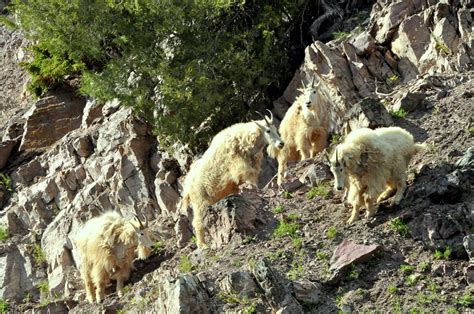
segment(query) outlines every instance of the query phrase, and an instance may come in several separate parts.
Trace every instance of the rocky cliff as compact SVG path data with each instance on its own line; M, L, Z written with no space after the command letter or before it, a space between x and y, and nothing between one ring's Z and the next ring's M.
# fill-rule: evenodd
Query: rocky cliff
M306 49L304 62L281 98L274 103L273 111L280 119L297 94L297 88L316 77L323 99L321 114L330 133L343 135L357 127L398 125L410 131L417 141L429 143L429 150L416 156L410 165L409 187L401 205L395 208L383 202L375 219L345 225L349 213L340 196L331 190L331 177L322 157L292 165L283 192L279 191L270 180L275 171L273 162L268 161L261 179L262 189L244 187L241 194L228 197L209 209L205 217L212 249L204 252L195 249L187 212L177 211L182 181L192 158L178 152L173 156L161 150L149 126L115 101L102 104L75 95L74 91L66 88L55 90L39 100L30 100L23 91L27 77L15 64L24 57L25 41L17 31L0 30L2 54L0 106L5 114L0 121L0 198L2 231L9 234L0 244L0 297L11 311L67 312L132 311L167 313L231 313L278 312L282 313L356 311L406 312L412 309L438 311L473 311L472 286L474 281L473 132L473 61L472 1L377 1L370 12L362 12L343 38L324 43L316 41ZM77 269L79 261L72 239L84 222L104 210L117 210L127 217L135 213L149 219L158 242L151 258L137 263L124 297L119 299L111 286L107 299L100 305L87 304L82 282Z

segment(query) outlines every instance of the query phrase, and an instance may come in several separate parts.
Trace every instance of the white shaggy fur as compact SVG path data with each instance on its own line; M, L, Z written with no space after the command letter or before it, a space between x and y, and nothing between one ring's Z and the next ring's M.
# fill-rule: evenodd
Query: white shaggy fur
M395 195L391 202L393 204L399 204L406 188L406 171L410 160L415 153L425 148L424 144L414 144L413 135L399 127L389 127L372 130L367 128L357 129L349 134L342 143L336 147L331 158L331 170L335 178L335 189L342 190L348 183L348 201L353 207L351 216L347 223L357 220L361 206L365 204L367 218L373 216L376 211L374 204L388 198L396 191Z
M202 248L206 247L202 223L203 212L208 206L233 193L237 193L240 184L245 183L256 184L260 172L264 149L267 144L277 147L283 147L283 142L279 136L276 128L273 124L273 116L268 121L266 117L262 120L235 124L223 130L216 135L204 155L192 164L190 170L185 179L183 189L183 197L180 207L185 209L191 204L193 211L193 226L195 230L198 246Z
M118 212L107 212L88 221L79 232L75 240L77 248L81 257L81 263L80 272L85 284L87 300L91 303L95 301L99 304L105 296L105 286L112 280L117 280L117 291L119 296L123 296L123 283L129 278L135 256L141 259L146 259L151 253L152 242L145 221L145 227L138 219L130 220L126 220Z
M277 180L278 186L282 184L283 179L286 167L288 161L298 161L312 158L326 147L327 141L327 133L326 129L322 127L318 112L320 100L320 96L317 88L319 84L314 87L314 80L312 85L300 90L301 94L287 111L280 125L279 131L282 138L286 145L281 149L272 146L268 146L267 153L278 161L278 176Z

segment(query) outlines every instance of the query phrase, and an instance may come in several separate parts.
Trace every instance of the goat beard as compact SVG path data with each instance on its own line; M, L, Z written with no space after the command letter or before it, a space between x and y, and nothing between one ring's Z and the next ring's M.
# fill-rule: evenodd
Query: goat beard
M144 260L149 257L151 253L151 249L140 245L137 249L137 254L139 259Z

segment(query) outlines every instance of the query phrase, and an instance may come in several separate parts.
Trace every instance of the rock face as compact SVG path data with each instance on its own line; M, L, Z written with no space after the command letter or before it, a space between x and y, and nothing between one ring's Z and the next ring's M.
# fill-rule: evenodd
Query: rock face
M372 128L385 127L393 125L393 121L385 106L378 100L369 98L365 98L356 104L348 112L344 118L344 129L343 133L346 134L350 133L350 132L359 128Z
M159 313L210 313L209 302L209 297L197 278L192 275L184 275L175 279L168 274L163 274L161 280L156 284L158 285L157 290L158 290L157 301L152 305L153 310Z
M330 270L332 271L332 275L330 281L334 282L343 276L345 272L352 263L357 263L364 262L371 258L380 248L378 245L361 245L347 240L343 240L343 242L337 247L332 256L330 262Z
M301 306L295 298L293 297L291 289L287 281L282 278L272 267L268 260L262 259L256 263L253 273L260 288L264 291L265 297L269 302L276 313L301 313L303 310Z
M339 44L332 42L327 44L317 41L307 47L303 64L285 91L283 99L277 100L278 115L293 102L299 93L297 89L302 87L302 82L311 82L314 77L317 82L321 82L319 89L322 99L318 105L323 127L327 128L330 132L341 133L342 121L349 110L356 104L375 90L375 78L386 87L393 87L393 80L398 84L410 81L418 76L436 73L453 73L460 69L472 68L473 52L473 44L471 32L472 16L468 13L472 4L456 2L451 5L434 1L377 1L372 9L368 31L352 36L346 41ZM423 96L410 94L395 105L410 112L422 100ZM357 121L359 114L350 118L353 124L363 124L372 123L373 117L366 117L362 109L361 123ZM382 116L375 115L376 124L380 126L390 125L391 121L385 112Z
M232 243L235 245L240 243L244 239L246 235L251 235L255 230L254 221L256 217L256 208L246 199L239 195L230 195L209 208L207 212L204 215L204 224L212 240L212 247L220 247L226 244Z
M83 112L86 102L82 97L75 96L73 91L61 90L63 91L57 91L37 101L27 114L25 129L20 147L20 150L27 150L43 148L51 145L71 131L78 128L81 124Z

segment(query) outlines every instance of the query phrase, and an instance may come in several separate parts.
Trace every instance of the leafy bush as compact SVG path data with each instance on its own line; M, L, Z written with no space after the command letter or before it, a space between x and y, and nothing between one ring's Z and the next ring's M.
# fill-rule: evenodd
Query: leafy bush
M408 226L400 217L396 217L390 221L390 226L391 228L402 236L404 237L408 237L409 235L409 230Z
M188 257L189 256L184 255L180 257L179 269L181 273L188 273L192 271L194 267Z
M328 239L331 240L332 240L336 237L337 233L337 229L333 226L334 227L330 227L327 231L327 235L326 233Z
M8 229L7 229L2 226L0 226L0 242L4 242L5 241L9 238L9 234Z
M408 113L402 108L398 109L400 110L395 111L391 110L390 113L393 117L398 118L404 118L406 117Z
M0 299L0 313L2 314L7 313L9 309L9 305L7 301L3 299Z
M13 0L8 9L17 17L18 25L36 44L33 49L34 60L24 65L33 76L30 88L35 94L42 94L69 76L80 78L81 92L101 100L119 99L123 105L131 107L154 126L162 146L169 146L178 141L202 149L216 132L232 123L248 119L248 113L271 103L270 93L284 89L292 74L288 55L294 55L295 46L301 45L300 26L317 6L301 1L201 1L175 2L147 0L101 1L91 2L80 0L63 1L49 0Z
M274 231L273 233L274 237L279 238L287 236L293 237L297 235L296 234L298 230L298 224L294 223L287 223L283 221L280 221L278 226Z

